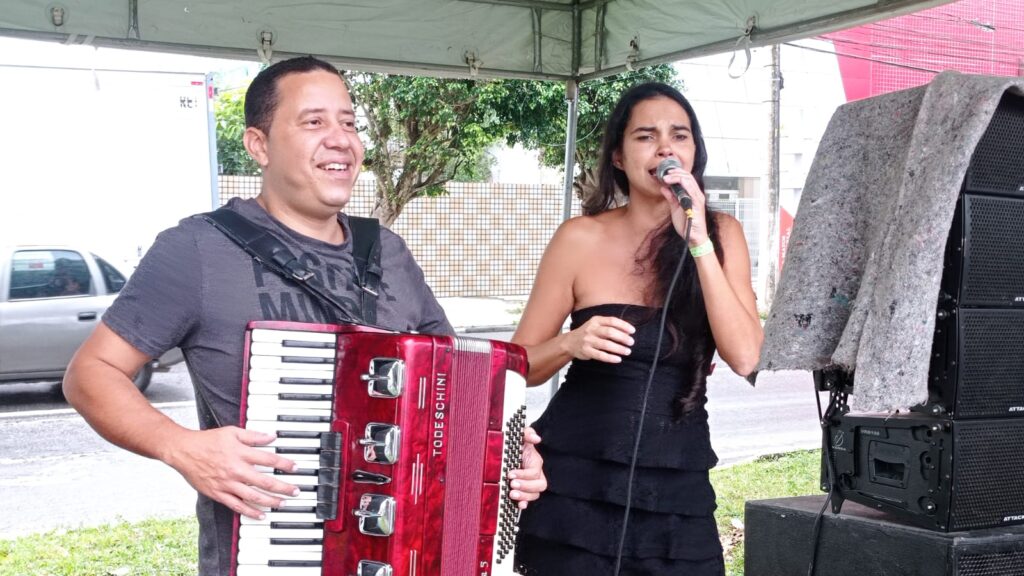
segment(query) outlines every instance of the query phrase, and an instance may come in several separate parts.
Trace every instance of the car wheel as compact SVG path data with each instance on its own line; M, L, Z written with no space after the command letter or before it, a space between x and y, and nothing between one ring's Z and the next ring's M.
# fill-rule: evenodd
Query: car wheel
M147 362L138 372L133 379L133 382L140 392L144 392L150 385L153 373L153 362Z

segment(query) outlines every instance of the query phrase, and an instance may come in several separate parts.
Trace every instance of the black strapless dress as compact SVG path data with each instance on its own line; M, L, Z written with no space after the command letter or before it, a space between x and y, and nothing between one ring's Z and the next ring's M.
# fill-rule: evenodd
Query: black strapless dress
M630 466L644 390L656 343L660 310L631 305L605 304L578 310L572 313L572 329L596 315L623 317L636 327L631 355L618 364L574 360L561 387L534 426L543 439L539 447L550 488L522 514L516 559L524 576L600 576L613 574L621 534ZM715 520L715 495L707 473L718 461L711 444L703 396L698 407L679 419L673 409L677 399L698 378L705 378L693 351L708 344L684 339L677 353L666 357L664 351L672 347L666 330L659 362L651 388L633 484L632 501L620 576L655 575L724 576L722 552Z

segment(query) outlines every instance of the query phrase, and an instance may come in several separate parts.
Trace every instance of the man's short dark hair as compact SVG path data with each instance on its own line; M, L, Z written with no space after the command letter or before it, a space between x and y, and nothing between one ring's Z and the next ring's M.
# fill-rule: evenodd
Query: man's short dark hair
M311 56L303 56L277 62L261 71L254 79L247 90L245 99L244 108L246 127L254 127L269 135L273 115L278 103L278 83L281 78L290 74L311 72L321 70L340 75L339 71L329 63Z

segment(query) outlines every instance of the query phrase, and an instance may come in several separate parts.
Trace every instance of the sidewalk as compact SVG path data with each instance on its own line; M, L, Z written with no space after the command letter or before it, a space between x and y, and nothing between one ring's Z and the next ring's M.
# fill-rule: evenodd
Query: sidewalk
M438 298L439 302L444 309L450 322L457 332L462 333L485 332L509 332L514 331L526 302L527 296L503 296L501 297L458 297Z

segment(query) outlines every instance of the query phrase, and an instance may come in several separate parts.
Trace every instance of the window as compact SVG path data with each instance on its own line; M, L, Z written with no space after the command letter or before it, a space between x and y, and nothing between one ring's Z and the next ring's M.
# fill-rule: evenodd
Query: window
M14 300L73 296L88 295L91 291L91 279L87 264L78 252L63 250L23 250L15 253L12 261L11 280L9 299Z
M106 261L95 255L93 255L102 273L104 282L108 293L113 294L117 293L122 289L126 282L125 278L119 271Z

